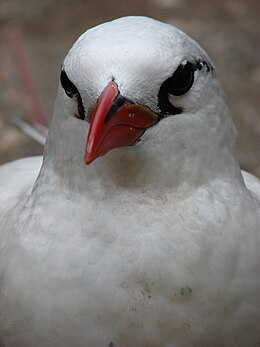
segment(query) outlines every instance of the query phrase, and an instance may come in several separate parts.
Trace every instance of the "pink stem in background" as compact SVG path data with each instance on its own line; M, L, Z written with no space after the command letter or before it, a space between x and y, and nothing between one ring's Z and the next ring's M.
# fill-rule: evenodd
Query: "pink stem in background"
M17 77L15 73L14 75L14 70L12 65L11 64L10 59L0 57L1 75L4 79L4 81L11 93L11 95L16 103L17 103L21 110L24 110L24 113L28 113L28 104L26 99L22 97L21 91L18 87L17 82Z
M21 36L18 32L13 32L9 37L10 45L12 49L21 78L22 81L29 100L32 116L35 121L48 128L48 122L38 99L35 88L34 88L33 84L28 65L23 47Z

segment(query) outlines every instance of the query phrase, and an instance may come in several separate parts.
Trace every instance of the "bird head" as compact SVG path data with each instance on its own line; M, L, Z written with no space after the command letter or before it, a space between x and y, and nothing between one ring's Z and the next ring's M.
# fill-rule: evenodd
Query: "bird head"
M154 159L164 157L164 162L180 166L189 159L188 172L194 163L198 166L211 159L221 147L233 145L235 136L233 124L230 119L219 83L213 65L204 50L191 38L173 26L145 17L125 17L98 26L88 30L75 42L62 64L58 100L58 105L63 105L64 110L57 115L58 121L73 119L74 126L83 129L78 137L84 137L84 152L81 160L89 164L96 159L110 152L114 152L116 148L124 148L125 152L134 151L144 154L148 158L151 152ZM159 161L154 161L154 165L161 165Z

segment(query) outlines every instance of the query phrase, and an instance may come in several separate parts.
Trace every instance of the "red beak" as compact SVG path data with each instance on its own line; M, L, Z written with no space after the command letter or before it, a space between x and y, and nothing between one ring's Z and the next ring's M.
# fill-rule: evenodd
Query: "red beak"
M90 164L95 159L105 154L114 148L126 146L133 144L143 133L145 129L158 122L158 115L157 115L144 106L134 104L120 95L117 85L114 81L111 81L104 89L100 96L96 106L89 114L90 124L86 147L85 158L86 164Z

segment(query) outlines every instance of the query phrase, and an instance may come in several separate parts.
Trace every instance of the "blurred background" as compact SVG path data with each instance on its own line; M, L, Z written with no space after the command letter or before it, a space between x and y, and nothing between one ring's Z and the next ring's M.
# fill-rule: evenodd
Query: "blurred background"
M0 141L0 163L26 156L41 154L44 148L22 133L13 123L17 117L30 118L33 111L43 115L50 121L59 78L60 66L67 51L79 35L91 26L125 15L146 15L175 25L199 42L209 54L214 63L226 94L227 101L239 134L238 136L237 151L241 167L260 177L260 106L260 32L259 28L260 0L217 0L213 1L203 0L133 0L129 1L111 0L0 0Z

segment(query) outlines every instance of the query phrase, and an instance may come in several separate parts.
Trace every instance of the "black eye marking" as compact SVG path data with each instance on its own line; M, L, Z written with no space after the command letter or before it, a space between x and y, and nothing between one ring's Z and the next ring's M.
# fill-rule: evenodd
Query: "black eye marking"
M65 92L68 96L72 98L74 96L78 94L79 94L78 90L75 85L71 82L66 73L64 70L61 70L61 73L60 78L61 84Z
M194 73L196 70L200 70L205 66L208 72L213 70L213 68L208 62L199 60L194 62L187 62L180 64L176 71L174 72L172 76L167 79L161 86L158 96L158 106L160 109L162 115L174 115L182 113L183 109L179 107L174 106L169 100L169 95L177 96L181 96L187 93L191 88L194 82Z
M190 89L194 81L194 65L189 62L188 61L185 65L183 64L179 65L179 66L172 76L164 82L168 93L175 96L178 96L186 94Z
M71 82L66 73L64 70L61 70L60 80L63 88L68 97L72 98L75 97L77 102L77 104L78 114L76 115L75 116L80 119L85 120L85 111L80 93L79 92L75 85Z
M194 65L196 71L197 69L200 70L205 66L207 70L207 72L212 71L214 70L212 65L206 61L197 61Z

